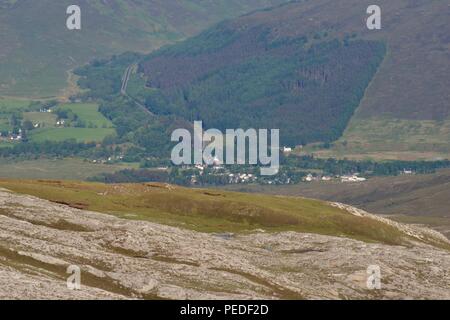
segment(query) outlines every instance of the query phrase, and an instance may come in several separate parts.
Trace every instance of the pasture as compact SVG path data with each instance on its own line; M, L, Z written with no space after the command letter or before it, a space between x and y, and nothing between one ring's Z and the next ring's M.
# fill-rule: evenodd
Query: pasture
M55 141L58 142L74 139L78 142L101 142L106 136L114 134L115 130L112 128L48 128L38 129L34 130L29 133L29 137L30 141L35 142Z
M112 128L113 124L98 111L98 105L90 103L74 103L72 104L64 104L59 106L60 109L67 110L71 111L79 117L79 119L86 123L88 125L93 126L99 128Z
M139 164L95 164L91 162L76 158L67 158L63 159L42 159L21 161L17 161L2 159L0 161L0 177L3 178L26 179L56 179L79 180L84 180L89 177L97 175L101 173L111 173L130 168L137 168Z
M33 112L26 112L24 113L23 114L23 119L31 121L34 124L40 124L46 127L55 126L57 120L57 116L56 115L51 113Z
M22 110L28 107L29 106L31 101L26 99L20 99L10 98L0 97L0 113L10 113L16 111Z

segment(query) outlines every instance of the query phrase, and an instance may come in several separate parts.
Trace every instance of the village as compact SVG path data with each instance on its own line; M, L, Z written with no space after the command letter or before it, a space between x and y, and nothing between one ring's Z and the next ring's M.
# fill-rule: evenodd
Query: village
M308 168L308 165L285 163L281 165L278 175L268 176L262 175L259 166L255 165L225 165L216 157L208 164L194 164L174 165L173 163L156 161L152 158L148 158L141 161L137 175L141 174L145 175L144 171L165 173L167 178L174 183L193 186L216 185L247 185L251 184L268 185L285 185L317 183L337 183L341 184L353 183L360 184L377 175L369 171L358 172L341 169L342 174L335 174L331 173L330 169L318 169ZM91 159L90 161L95 164L112 164L123 163L128 161L123 154L118 154L105 158ZM398 175L413 175L417 173L414 170L402 168L398 170ZM283 154L288 157L292 154L292 149L285 147L280 149Z
M23 140L22 129L20 129L16 132L18 133L8 132L7 134L0 132L0 141L17 142L19 142Z
M320 173L311 173L298 170L286 170L286 168L282 168L279 174L274 176L268 176L260 175L256 167L247 166L240 169L232 166L214 165L210 166L204 165L185 165L180 168L182 174L188 176L191 185L218 184L222 185L235 184L250 184L273 185L285 185L303 183L325 183L329 182L348 183L362 183L367 181L367 178L362 176L358 173L346 175L328 175ZM169 168L157 168L160 170L169 170Z

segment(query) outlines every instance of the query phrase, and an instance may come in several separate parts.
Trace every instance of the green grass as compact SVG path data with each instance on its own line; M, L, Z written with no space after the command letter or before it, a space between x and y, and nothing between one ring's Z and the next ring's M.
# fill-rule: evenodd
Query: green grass
M4 141L0 141L0 148L11 147L12 145L12 143Z
M12 127L10 126L9 119L6 117L2 117L0 114L0 131L8 131L12 130Z
M110 165L106 164L95 164L89 161L85 161L81 159L73 158L69 158L65 159L42 159L22 161L5 160L5 159L0 160L0 177L6 178L25 179L60 179L83 180L87 179L89 177L103 173L111 173L130 168L137 168L139 164L114 164Z
M10 98L0 97L0 112L3 113L8 113L26 108L28 107L31 101L26 99L16 99Z
M192 35L209 26L226 18L235 17L253 10L271 5L276 0L246 0L237 1L223 0L213 1L193 0L153 3L146 1L117 0L113 2L89 1L84 4L82 21L83 31L76 33L70 33L65 26L67 2L50 0L31 1L29 5L18 5L0 9L0 95L21 96L42 98L52 96L61 96L63 88L67 85L67 71L82 65L95 58L100 58L129 51L148 52L170 42L176 41L188 35ZM199 3L194 8L186 3ZM229 10L225 11L221 8L226 6Z
M86 128L64 127L59 128L55 127L56 121L56 115L51 113L27 112L23 114L25 120L29 120L35 123L39 123L44 124L44 128L35 129L29 132L29 139L33 142L56 141L63 141L71 139L75 139L79 142L101 142L106 136L116 133L112 123L99 112L97 104L81 103L77 103L73 104L63 104L58 107L65 110L70 110L77 115L79 119L83 121L86 126Z
M13 129L10 125L10 119L11 115L15 112L19 112L25 110L30 106L31 100L25 99L9 98L0 96L0 131L10 131Z
M74 139L80 142L101 142L106 136L114 134L115 130L112 128L45 128L33 130L29 133L29 137L30 141L35 142L55 141L58 142Z
M23 119L31 121L34 124L40 124L45 126L46 127L50 127L48 126L54 127L56 123L57 119L56 115L51 113L33 112L24 112L23 115Z
M113 124L98 111L98 104L80 103L75 103L73 104L64 104L59 107L64 110L70 110L79 117L79 119L83 121L88 125L92 125L98 128L112 128Z
M328 157L366 159L421 160L433 160L437 158L450 158L450 120L407 120L374 118L369 120L361 119L352 119L343 136L334 145L331 149L325 150L316 149L314 146L308 146L302 152L313 153L321 157Z
M1 180L0 186L16 192L32 195L55 202L62 203L77 208L101 212L124 218L138 220L146 220L203 232L249 232L259 228L270 232L293 231L351 238L369 242L377 242L394 245L407 244L408 236L395 228L373 219L355 216L321 201L299 198L237 193L199 189L190 189L160 184L126 184L108 185L97 183L88 183L64 181L35 181Z

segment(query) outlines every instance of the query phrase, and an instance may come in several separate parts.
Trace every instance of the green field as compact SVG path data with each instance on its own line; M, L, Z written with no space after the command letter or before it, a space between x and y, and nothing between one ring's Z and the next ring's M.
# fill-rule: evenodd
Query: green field
M25 179L59 179L84 180L92 176L102 173L111 173L122 170L132 168L137 168L139 164L95 164L89 161L85 161L81 159L71 158L66 159L43 159L22 161L0 160L0 177L4 178Z
M0 141L0 148L2 148L11 147L12 145L12 143L4 141Z
M355 159L382 159L405 160L434 160L440 158L450 158L450 120L411 120L389 119L374 118L372 119L352 119L343 136L334 145L331 149L325 150L316 150L313 148L307 148L303 150L309 152L321 157L331 157Z
M44 128L42 129L36 129L29 133L29 137L30 141L35 142L55 141L58 142L74 139L80 142L101 142L106 136L114 134L115 132L114 128Z
M82 128L74 127L55 127L56 119L56 115L51 113L24 113L24 119L30 120L34 123L44 123L46 127L33 130L29 133L30 141L34 142L55 141L63 141L71 139L75 139L79 142L101 142L106 136L114 134L115 130L112 123L99 112L97 104L81 103L76 103L72 104L64 104L57 107L64 110L69 110L75 114L87 126Z
M30 141L34 142L57 141L64 141L74 139L80 142L100 142L106 137L115 133L115 129L111 128L49 128L40 129L34 130L29 134Z
M24 121L30 121L34 124L41 124L40 128L29 131L28 136L31 142L58 141L63 141L71 139L75 139L80 142L101 142L106 136L116 133L113 124L98 111L98 105L91 103L85 103L63 104L57 107L65 110L69 110L74 114L84 123L83 127L56 127L57 116L55 113L29 112L30 100L0 98L0 131L9 131L12 129L10 125L10 118L13 112L21 112Z
M33 112L27 112L23 113L23 119L31 121L34 124L40 124L45 126L46 127L52 126L53 128L55 125L57 120L57 116L56 115L51 113Z
M98 128L112 128L113 124L98 111L98 104L80 103L75 103L73 104L63 104L58 107L64 110L70 110L79 117L79 119L85 122L89 126L94 126Z
M0 114L0 131L10 131L12 129L9 123L9 122L8 118L4 117L3 118Z
M12 98L0 97L0 131L9 131L13 129L10 125L10 119L11 115L15 112L19 112L25 110L29 107L31 101L26 99L16 99Z
M26 99L16 99L0 97L0 113L8 113L26 108L28 107L31 101Z

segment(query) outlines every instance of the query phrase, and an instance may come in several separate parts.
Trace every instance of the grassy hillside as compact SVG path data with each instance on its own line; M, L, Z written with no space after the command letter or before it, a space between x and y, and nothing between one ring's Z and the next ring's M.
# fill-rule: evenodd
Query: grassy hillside
M352 183L348 184L336 183L319 183L301 184L293 186L260 186L230 187L230 189L237 191L258 192L290 196L302 196L330 201L336 201L353 205L373 213L386 214L397 220L407 222L427 225L440 231L450 238L450 171L442 170L435 174L427 175L416 175L392 177L379 177L371 179L364 183Z
M309 148L311 152L320 157L354 158L359 159L369 158L380 159L405 160L423 160L450 159L450 119L432 120L415 120L388 118L361 118L354 117L349 124L342 137L329 150L316 150L313 148Z
M200 189L196 190L161 184L125 184L109 185L89 183L52 181L32 181L0 180L0 186L21 193L29 194L74 207L106 213L129 219L147 220L194 230L208 232L243 232L262 229L272 232L288 230L353 238L371 242L380 242L388 244L403 244L410 238L395 227L368 217L362 217L351 214L347 211L329 205L320 201L297 198L244 194Z
M66 27L66 8L73 3L68 0L55 1L47 0L34 1L28 0L0 0L0 11L0 95L42 97L58 95L66 85L67 71L83 64L96 57L102 57L126 51L143 51L148 52L164 44L171 43L198 32L206 27L223 19L237 16L254 10L284 2L280 0L250 0L240 1L234 0L206 1L194 0L178 1L174 0L162 1L151 0L147 1L122 0L102 1L93 1L81 0L77 2L82 11L82 31L69 31Z
M260 192L290 196L302 196L321 199L329 201L336 201L351 204L365 209L370 212L386 214L397 214L439 216L446 216L450 218L450 213L448 209L450 205L450 171L445 169L434 174L422 175L406 175L394 177L377 177L370 179L363 183L344 183L332 182L304 183L293 186L246 186L242 187L236 186L229 188L236 190L245 191Z

